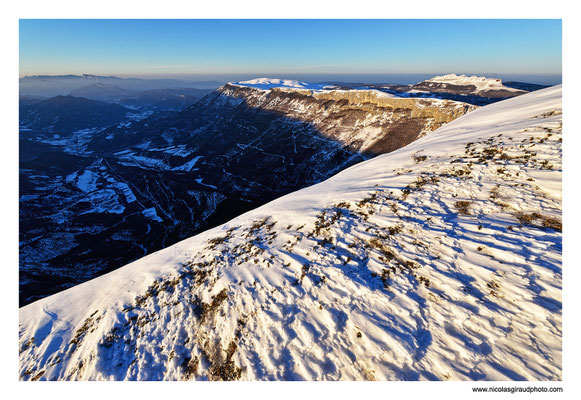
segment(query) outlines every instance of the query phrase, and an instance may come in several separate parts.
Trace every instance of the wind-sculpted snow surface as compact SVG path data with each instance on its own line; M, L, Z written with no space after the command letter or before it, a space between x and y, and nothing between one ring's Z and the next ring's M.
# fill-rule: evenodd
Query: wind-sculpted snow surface
M94 379L99 380L478 380L560 380L562 360L561 287L562 283L561 184L561 90L558 86L484 107L456 120L404 148L356 165L320 184L292 193L222 225L137 261L119 270L20 308L20 375L22 380Z

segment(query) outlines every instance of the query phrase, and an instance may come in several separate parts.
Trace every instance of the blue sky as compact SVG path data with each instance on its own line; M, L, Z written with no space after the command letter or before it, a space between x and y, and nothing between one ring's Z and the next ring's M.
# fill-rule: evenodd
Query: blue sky
M77 74L84 73L129 76L154 75L158 76L187 75L249 74L259 76L281 74L416 74L460 73L512 75L560 75L562 66L562 28L560 20L20 20L20 75L43 74Z

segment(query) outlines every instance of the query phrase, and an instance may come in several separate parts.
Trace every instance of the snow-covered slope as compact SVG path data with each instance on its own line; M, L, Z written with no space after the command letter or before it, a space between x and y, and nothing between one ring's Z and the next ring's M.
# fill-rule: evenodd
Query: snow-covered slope
M52 379L261 379L522 380L561 380L561 241L561 87L557 86L480 108L403 148L351 167L323 183L292 193L220 226L153 254L106 275L34 303L20 309L20 375L23 380Z
M433 90L440 89L446 89L452 92L464 89L469 89L471 95L490 97L510 97L526 93L525 91L503 85L501 79L495 78L490 78L475 76L449 74L447 75L437 76L413 86L415 91L421 90L423 86Z

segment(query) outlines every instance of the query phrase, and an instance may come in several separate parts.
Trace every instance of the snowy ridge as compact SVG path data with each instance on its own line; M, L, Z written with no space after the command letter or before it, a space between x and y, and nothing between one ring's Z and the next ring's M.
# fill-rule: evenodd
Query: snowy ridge
M501 79L462 75L449 74L447 75L437 76L425 81L428 82L434 82L454 85L467 86L471 85L476 87L475 94L485 91L492 90L504 90L517 93L523 93L523 91L521 90L509 87L503 85Z
M334 85L308 83L295 80L272 78L258 78L252 80L228 83L231 85L255 88L261 90L270 90L274 89L287 90L304 90L313 93L337 93L342 94L356 92L367 93L379 98L398 98L399 96L374 89L364 88L366 87L361 88L346 90L339 89Z
M318 91L331 89L335 87L324 84L317 84L307 83L295 80L272 78L258 78L250 80L230 83L231 85L245 86L263 90L269 90L275 88L285 88L302 89L313 90Z
M185 380L189 379L464 380L561 380L561 85L477 109L403 148L353 166L324 182L288 195L222 225L153 254L106 275L20 308L20 375L22 380L81 379L112 379Z

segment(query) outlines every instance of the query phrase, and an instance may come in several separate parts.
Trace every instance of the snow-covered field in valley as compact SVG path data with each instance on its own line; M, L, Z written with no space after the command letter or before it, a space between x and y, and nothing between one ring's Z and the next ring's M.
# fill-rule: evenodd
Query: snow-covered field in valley
M478 108L403 148L356 165L319 184L287 195L218 227L188 239L103 276L21 308L19 334L21 380L559 380L562 370L561 85Z

